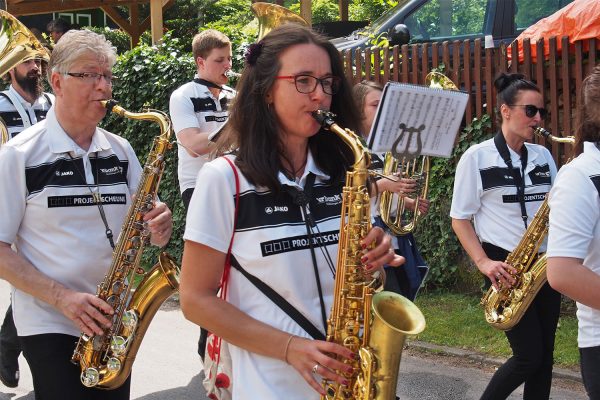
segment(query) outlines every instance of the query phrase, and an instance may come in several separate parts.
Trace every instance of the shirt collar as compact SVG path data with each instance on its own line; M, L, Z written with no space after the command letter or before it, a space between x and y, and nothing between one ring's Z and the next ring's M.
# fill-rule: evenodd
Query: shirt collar
M296 187L303 188L306 182L309 173L313 173L315 176L321 180L328 180L330 177L317 166L312 155L311 151L309 149L307 157L307 162L302 176L298 182L289 179L281 170L278 174L278 178L281 184Z
M27 100L23 98L13 86L12 83L9 87L8 91L18 99L20 103L29 105L33 105L27 101ZM37 102L37 98L36 101L32 104L36 104L34 103Z
M95 129L90 147L88 151L84 150L71 139L61 126L57 119L54 111L54 107L51 107L46 116L46 134L48 135L50 146L50 151L57 154L62 153L68 153L72 152L77 156L94 152L98 152L111 149L111 146L104 132L98 128Z
M596 145L596 143L592 142L585 141L583 144L583 152L590 155L596 159L600 160L600 150Z

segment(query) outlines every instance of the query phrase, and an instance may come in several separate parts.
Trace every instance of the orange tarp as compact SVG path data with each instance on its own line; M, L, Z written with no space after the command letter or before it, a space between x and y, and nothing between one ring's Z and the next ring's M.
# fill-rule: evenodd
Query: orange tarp
M556 37L558 50L561 51L562 44L560 39L564 36L568 36L570 45L579 40L594 38L600 38L600 0L576 0L549 16L539 21L522 32L515 40L518 44L519 61L523 61L524 57L523 52L523 40L529 37L531 46L531 54L534 62L537 57L537 50L535 46L538 40ZM549 51L549 44L548 40L544 40L544 55L548 57ZM511 58L511 50L509 47L508 52L508 57ZM600 40L596 45L600 47ZM588 42L584 44L588 47ZM585 47L585 51L590 50Z

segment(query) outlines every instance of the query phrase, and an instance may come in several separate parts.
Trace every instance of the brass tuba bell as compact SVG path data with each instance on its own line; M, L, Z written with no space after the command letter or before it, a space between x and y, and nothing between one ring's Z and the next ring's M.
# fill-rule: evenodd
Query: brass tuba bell
M258 2L251 5L251 9L258 19L259 27L257 41L261 39L269 33L273 29L286 23L295 23L306 26L309 25L307 21L299 15L284 7L274 4L262 2Z
M50 57L49 53L28 28L12 15L4 10L0 10L0 76L5 75L9 70L26 61L33 59L40 59L48 62ZM0 145L6 142L10 138L4 121L0 117Z

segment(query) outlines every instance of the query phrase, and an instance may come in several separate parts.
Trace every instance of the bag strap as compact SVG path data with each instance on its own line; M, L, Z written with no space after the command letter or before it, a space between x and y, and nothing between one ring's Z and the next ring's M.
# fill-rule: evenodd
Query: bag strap
M272 288L255 276L246 271L232 255L231 257L231 266L233 267L241 273L264 294L306 331L314 340L325 340L325 335L299 311Z

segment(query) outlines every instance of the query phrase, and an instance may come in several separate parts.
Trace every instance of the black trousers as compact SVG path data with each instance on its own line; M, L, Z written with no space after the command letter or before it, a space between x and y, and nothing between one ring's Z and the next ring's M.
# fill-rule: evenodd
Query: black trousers
M6 312L4 320L0 329L0 347L1 361L6 364L14 365L18 368L18 358L22 350L20 342L17 333L13 318L12 308L12 304L10 304Z
M496 371L481 397L482 400L504 400L518 387L524 383L524 390L523 399L528 400L548 399L550 394L552 376L554 343L557 324L559 317L561 296L546 283L541 289L517 325L505 333L514 354ZM484 244L484 250L489 257L494 260L505 260L509 252L498 248L492 249Z
M600 400L600 346L584 348L579 348L580 356L581 373L584 385L588 396L590 400Z
M70 361L78 339L77 337L61 334L42 334L40 335L24 336L20 337L24 355L31 369L36 400L62 400L66 399L79 400L129 400L130 394L130 376L122 386L114 390L105 390L85 387L80 380L81 369L79 365L74 364Z

